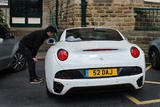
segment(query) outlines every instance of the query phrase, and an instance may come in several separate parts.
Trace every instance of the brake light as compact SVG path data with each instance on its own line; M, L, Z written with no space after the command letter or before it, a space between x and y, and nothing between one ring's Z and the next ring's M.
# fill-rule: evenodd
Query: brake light
M57 54L59 60L64 61L68 58L68 52L66 50L62 49L60 49Z
M85 50L82 51L108 51L119 50L117 49L89 49Z
M138 58L140 54L139 50L135 47L132 47L131 50L131 54L134 58Z

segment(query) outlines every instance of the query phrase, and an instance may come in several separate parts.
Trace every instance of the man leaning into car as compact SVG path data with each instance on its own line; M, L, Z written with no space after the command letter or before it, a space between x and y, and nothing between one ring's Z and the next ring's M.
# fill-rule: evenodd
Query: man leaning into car
M43 79L37 76L35 69L35 63L39 62L38 61L38 58L37 60L36 55L39 49L42 44L47 38L51 37L56 33L56 29L52 26L48 26L46 29L42 30L35 31L29 34L22 38L22 39L19 44L20 51L24 56L28 64L28 68L30 79L30 83L33 84L39 84L43 82Z

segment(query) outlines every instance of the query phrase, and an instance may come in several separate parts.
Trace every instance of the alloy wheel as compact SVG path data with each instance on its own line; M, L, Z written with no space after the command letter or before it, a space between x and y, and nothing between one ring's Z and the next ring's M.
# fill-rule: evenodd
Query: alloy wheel
M21 53L17 53L14 55L13 64L12 62L12 67L14 71L19 71L23 70L23 69L25 66L26 62L24 57Z

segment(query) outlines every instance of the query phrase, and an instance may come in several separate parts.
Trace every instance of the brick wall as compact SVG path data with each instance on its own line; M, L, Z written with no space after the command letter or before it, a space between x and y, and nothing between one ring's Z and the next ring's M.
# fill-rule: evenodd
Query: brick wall
M113 28L121 30L127 30L133 31L135 27L135 17L134 8L159 8L160 6L160 4L147 2L144 2L144 0L86 0L87 4L87 8L86 13L87 11L86 18L87 26L102 26L110 28ZM59 2L59 12L58 10L59 16L59 28L61 31L65 29L65 28L76 27L80 27L81 25L81 0L58 0ZM55 15L56 0L47 0L51 2L49 2L50 8L52 7L54 15Z
M87 13L87 26L102 26L110 28L113 28L121 30L133 30L134 28L135 19L134 18L133 9L130 3L128 2L123 3L121 0L116 1L106 2L105 0L99 1L93 0L92 2L88 0Z
M74 1L66 0L61 0L63 1L59 2L59 29L63 29L67 28L74 27L74 23L75 9L76 11L75 6L77 4L74 4Z
M81 9L80 2L81 4L80 0L59 0L58 19L59 30L62 32L64 29L68 28L81 26Z

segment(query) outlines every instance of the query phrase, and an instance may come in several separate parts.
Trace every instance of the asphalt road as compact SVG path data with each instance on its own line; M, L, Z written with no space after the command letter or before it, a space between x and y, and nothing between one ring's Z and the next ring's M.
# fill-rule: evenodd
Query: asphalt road
M37 85L33 85L29 84L28 75L27 69L21 72L11 73L12 72L8 70L2 71L0 73L0 107L138 107L136 106L145 107L159 107L160 105L160 71L152 69L149 65L147 65L148 69L148 71L146 71L146 79L145 84L142 90L138 91L139 92L114 91L99 93L94 93L86 94L88 93L80 94L72 94L65 96L55 96L51 98L48 97L46 93L45 83ZM42 60L38 62L36 66L38 75L44 78L44 61Z

